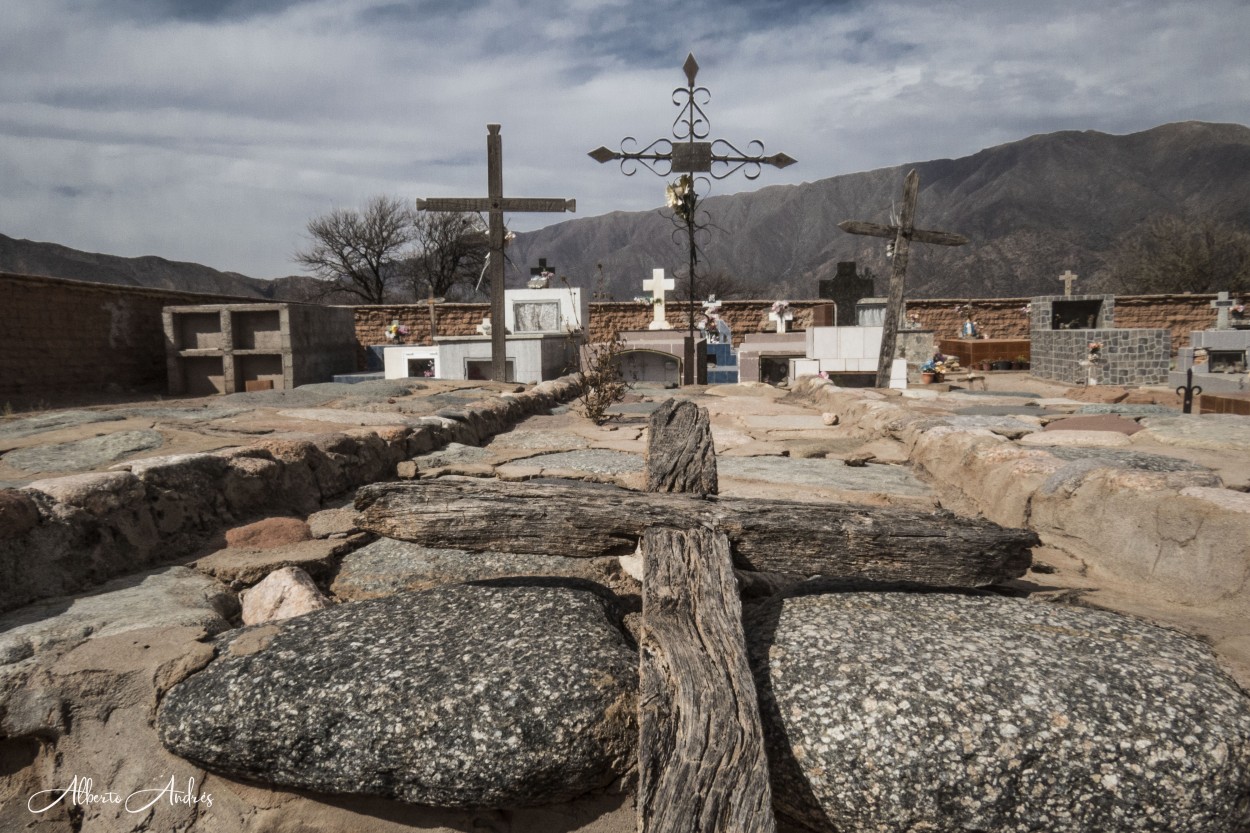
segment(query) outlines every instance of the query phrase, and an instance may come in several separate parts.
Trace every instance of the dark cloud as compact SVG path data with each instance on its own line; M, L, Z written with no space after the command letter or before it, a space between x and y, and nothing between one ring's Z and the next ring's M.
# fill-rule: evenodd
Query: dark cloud
M135 20L150 22L173 20L210 23L239 20L282 13L288 9L311 0L98 0L95 9L98 16L109 18L122 16Z

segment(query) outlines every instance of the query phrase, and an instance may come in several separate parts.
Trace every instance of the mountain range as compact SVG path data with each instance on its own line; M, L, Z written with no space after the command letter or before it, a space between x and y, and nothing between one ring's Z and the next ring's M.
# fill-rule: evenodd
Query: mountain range
M1250 232L1250 127L1185 121L1127 135L1069 131L1038 135L959 158L928 161L730 195L710 195L701 200L700 272L718 273L737 282L740 297L815 298L819 279L833 277L838 262L853 260L877 276L880 293L889 270L885 240L842 233L836 224L849 219L889 223L901 197L903 178L913 167L921 178L915 227L961 233L971 242L958 248L912 245L907 292L912 297L1015 297L1056 293L1058 275L1068 269L1082 276L1076 291L1105 288L1109 259L1118 241L1154 216L1212 217ZM516 236L508 251L510 285L522 285L540 256L557 265L557 272L600 298L628 299L642 294L642 283L656 267L682 277L686 260L684 229L677 229L667 209L575 219ZM277 300L306 298L311 278L296 276L269 281L155 257L127 258L78 251L54 244L0 237L0 271ZM657 197L666 182L656 178Z

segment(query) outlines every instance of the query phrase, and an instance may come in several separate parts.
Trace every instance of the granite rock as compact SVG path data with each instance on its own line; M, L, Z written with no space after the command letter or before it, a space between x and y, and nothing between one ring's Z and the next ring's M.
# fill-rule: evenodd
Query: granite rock
M158 729L165 748L218 773L279 786L330 793L375 795L439 807L521 807L558 802L610 784L631 766L634 746L637 655L622 633L612 604L595 592L547 583L541 586L460 585L339 606L292 619L231 632L218 639L219 659L171 690L159 708Z
M639 593L638 586L621 568L618 558L565 558L526 554L490 552L468 552L464 550L426 547L415 543L382 538L345 556L330 589L338 599L354 601L388 596L403 592L427 590L441 585L521 576L579 578L605 585L619 593Z
M271 573L255 586L240 593L243 624L250 625L285 619L330 607L332 603L320 591L306 572L297 567L284 567Z
M1250 821L1250 699L1220 670L1207 648L1189 637L1108 612L985 595L862 592L795 596L756 608L748 622L748 638L769 748L774 797L780 810L822 831L1061 831L1068 833L1127 831L1234 833Z

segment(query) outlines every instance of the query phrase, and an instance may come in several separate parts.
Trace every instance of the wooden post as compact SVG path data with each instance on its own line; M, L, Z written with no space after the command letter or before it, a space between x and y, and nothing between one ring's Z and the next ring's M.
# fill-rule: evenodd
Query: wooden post
M716 461L708 411L689 401L669 399L652 413L649 420L649 433L646 460L646 492L679 492L704 496L717 493L718 489Z
M641 543L644 568L640 669L638 829L644 833L675 833L679 831L732 831L736 833L772 833L775 829L769 775L755 686L747 658L741 608L726 535L703 529L684 531L656 527L645 532Z

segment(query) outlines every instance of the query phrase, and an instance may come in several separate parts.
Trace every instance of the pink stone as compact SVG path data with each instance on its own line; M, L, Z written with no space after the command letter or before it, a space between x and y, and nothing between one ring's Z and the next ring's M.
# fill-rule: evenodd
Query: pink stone
M240 594L243 625L251 625L294 617L330 607L332 603L320 592L306 572L296 567L285 567L270 573L262 582Z

